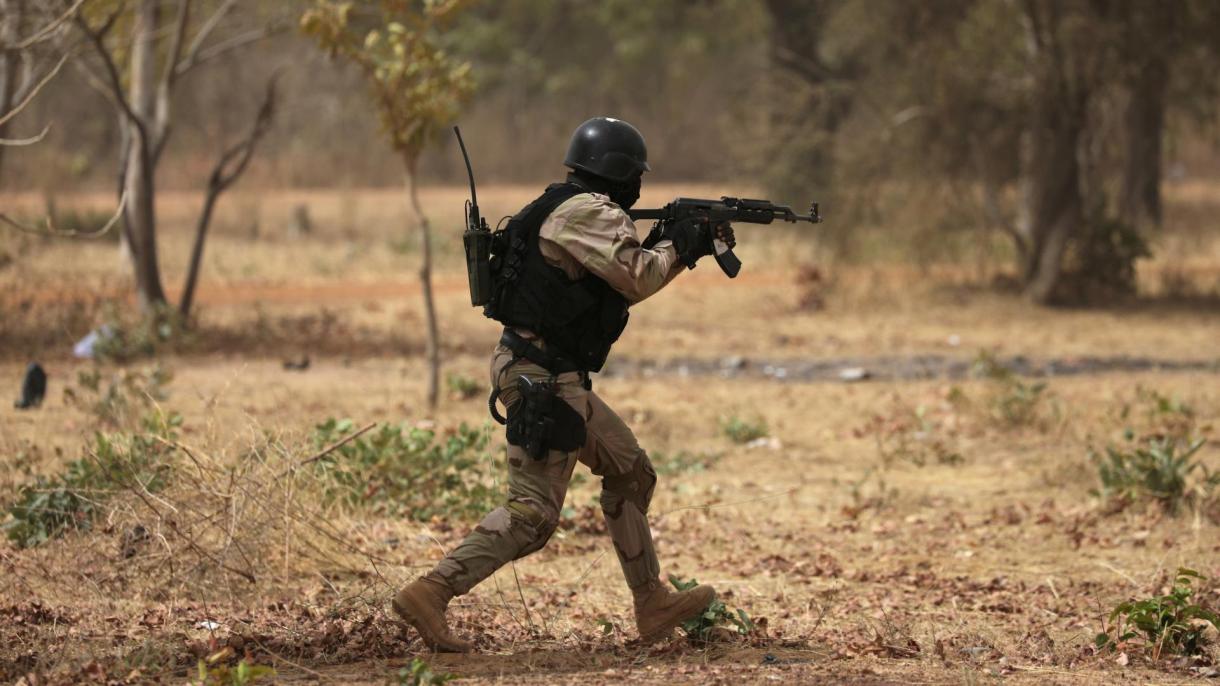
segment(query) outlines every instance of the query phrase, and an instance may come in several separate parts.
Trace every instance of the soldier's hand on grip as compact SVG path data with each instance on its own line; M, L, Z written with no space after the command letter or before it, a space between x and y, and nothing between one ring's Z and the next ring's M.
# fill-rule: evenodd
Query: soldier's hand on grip
M692 216L666 224L662 230L661 237L672 241L680 260L689 267L693 267L699 258L713 254L714 249L712 241L713 233L710 225L706 217Z
M731 223L726 221L720 223L716 226L715 239L723 243L729 249L733 249L736 244L734 231Z

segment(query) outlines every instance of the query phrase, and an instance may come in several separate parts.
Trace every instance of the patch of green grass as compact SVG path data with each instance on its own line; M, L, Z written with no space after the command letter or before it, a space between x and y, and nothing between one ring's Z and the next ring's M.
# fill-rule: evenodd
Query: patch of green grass
M348 443L315 463L315 471L322 481L325 497L351 508L426 521L434 516L467 518L481 515L495 506L502 497L501 490L494 487L494 464L487 450L490 437L490 426L475 429L463 424L451 432L440 434L433 430L403 425L385 425ZM332 418L316 426L312 442L319 448L335 443L352 432L356 425L350 420Z
M758 628L743 609L730 610L718 597L698 616L684 622L680 627L690 641L705 643L713 640L718 630L727 630L745 637ZM699 583L694 579L684 580L674 575L669 575L669 581L679 592L695 588Z
M459 374L449 373L446 378L446 385L451 395L455 398L461 400L466 400L474 397L483 390L483 386L473 379Z
M662 476L686 473L698 473L706 471L717 464L724 456L720 453L692 453L685 450L672 454L657 451L652 454L651 460L658 475Z
M720 427L722 433L734 443L739 444L746 444L769 435L766 423L760 418L752 420L747 420L734 415L721 422Z
M142 431L132 433L96 434L87 456L69 463L63 473L51 477L39 476L19 488L16 500L8 509L9 518L0 527L17 546L25 548L36 546L74 530L88 530L104 510L105 503L118 492L134 489L154 492L164 488L170 476L174 450L166 441L173 441L182 421L181 415L153 413L146 417Z
M1159 503L1167 513L1175 514L1185 501L1206 501L1214 499L1220 486L1220 472L1212 473L1195 457L1205 441L1201 439L1189 443L1167 438L1152 438L1124 447L1107 446L1103 455L1093 451L1090 456L1097 463L1101 487L1095 495L1120 505L1127 505L1148 500ZM1202 477L1192 482L1191 476L1198 471Z
M1142 600L1120 603L1109 615L1108 622L1112 625L1095 637L1095 644L1099 650L1140 650L1155 661L1166 655L1192 656L1201 654L1206 644L1206 635L1209 625L1213 630L1220 628L1220 615L1215 611L1194 601L1194 582L1205 580L1197 571L1181 567L1177 572L1173 586L1168 594Z

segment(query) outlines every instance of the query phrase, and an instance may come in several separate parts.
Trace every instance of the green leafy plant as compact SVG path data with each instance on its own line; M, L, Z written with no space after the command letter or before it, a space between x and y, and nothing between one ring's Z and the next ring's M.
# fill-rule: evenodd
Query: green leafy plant
M1202 438L1186 445L1174 439L1152 438L1125 448L1107 446L1103 454L1092 452L1091 457L1097 463L1101 487L1095 495L1119 504L1129 504L1148 499L1160 503L1168 513L1175 513L1184 501L1213 499L1220 484L1220 472L1212 473L1194 457L1205 442ZM1203 477L1192 485L1190 476L1198 470Z
M760 438L768 437L768 428L764 420L760 418L753 420L747 420L734 415L721 422L721 432L733 442L737 444L746 444Z
M1209 625L1214 629L1220 628L1220 616L1215 611L1194 602L1194 581L1206 579L1196 571L1186 568L1178 568L1172 588L1168 594L1147 599L1120 603L1110 614L1107 622L1113 625L1095 636L1095 644L1099 650L1142 649L1155 661L1166 655L1198 656L1206 644L1206 633Z
M413 659L409 666L401 668L397 675L397 683L401 686L441 686L456 678L457 674L436 671L425 661L417 657Z
M973 375L989 380L991 384L989 403L989 413L992 420L1009 428L1039 425L1049 417L1058 414L1058 407L1048 407L1048 385L1044 382L1026 383L1017 374L998 360L988 351L982 350L977 356L972 368Z
M98 337L93 347L94 359L124 363L138 358L152 356L172 342L182 342L188 333L186 322L177 309L162 303L135 317L124 315L112 306L107 308L104 314L103 323L98 329Z
M703 613L682 623L681 628L689 640L702 643L710 642L718 631L728 630L739 635L745 636L755 631L756 626L743 609L730 610L718 597L710 603ZM669 575L669 581L679 592L695 588L699 583L694 579L684 580L674 575Z
M446 384L451 396L458 399L463 400L469 399L475 397L483 388L478 382L471 378L459 374L451 373L446 376Z
M406 516L423 522L434 516L477 516L492 508L502 495L494 486L493 462L486 451L490 437L490 428L475 429L463 424L451 432L440 436L434 430L402 425L383 425L377 431L357 438L315 463L316 473L322 478L325 496L352 509L367 509L393 516ZM313 441L319 447L332 444L351 433L356 425L349 419L332 419L316 426Z
M133 488L154 492L165 487L170 475L174 450L170 444L182 422L181 415L153 413L146 417L142 431L129 434L96 434L88 456L71 462L63 473L52 477L39 476L19 488L16 501L8 509L9 519L0 526L17 546L26 548L36 546L72 530L88 530L103 511L103 504L116 493Z

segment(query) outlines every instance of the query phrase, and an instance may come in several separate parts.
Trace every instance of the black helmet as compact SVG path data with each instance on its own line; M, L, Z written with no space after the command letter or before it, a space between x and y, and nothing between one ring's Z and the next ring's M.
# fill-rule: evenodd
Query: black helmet
M573 133L564 162L565 166L617 182L625 182L648 170L646 145L643 137L635 127L625 121L606 117L595 117L584 122Z

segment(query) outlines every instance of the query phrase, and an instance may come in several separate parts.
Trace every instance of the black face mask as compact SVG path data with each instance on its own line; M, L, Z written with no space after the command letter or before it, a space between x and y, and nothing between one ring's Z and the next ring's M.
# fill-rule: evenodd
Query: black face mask
M611 200L621 207L624 210L628 210L638 201L642 185L642 174L629 181L614 185L610 189L608 194Z

